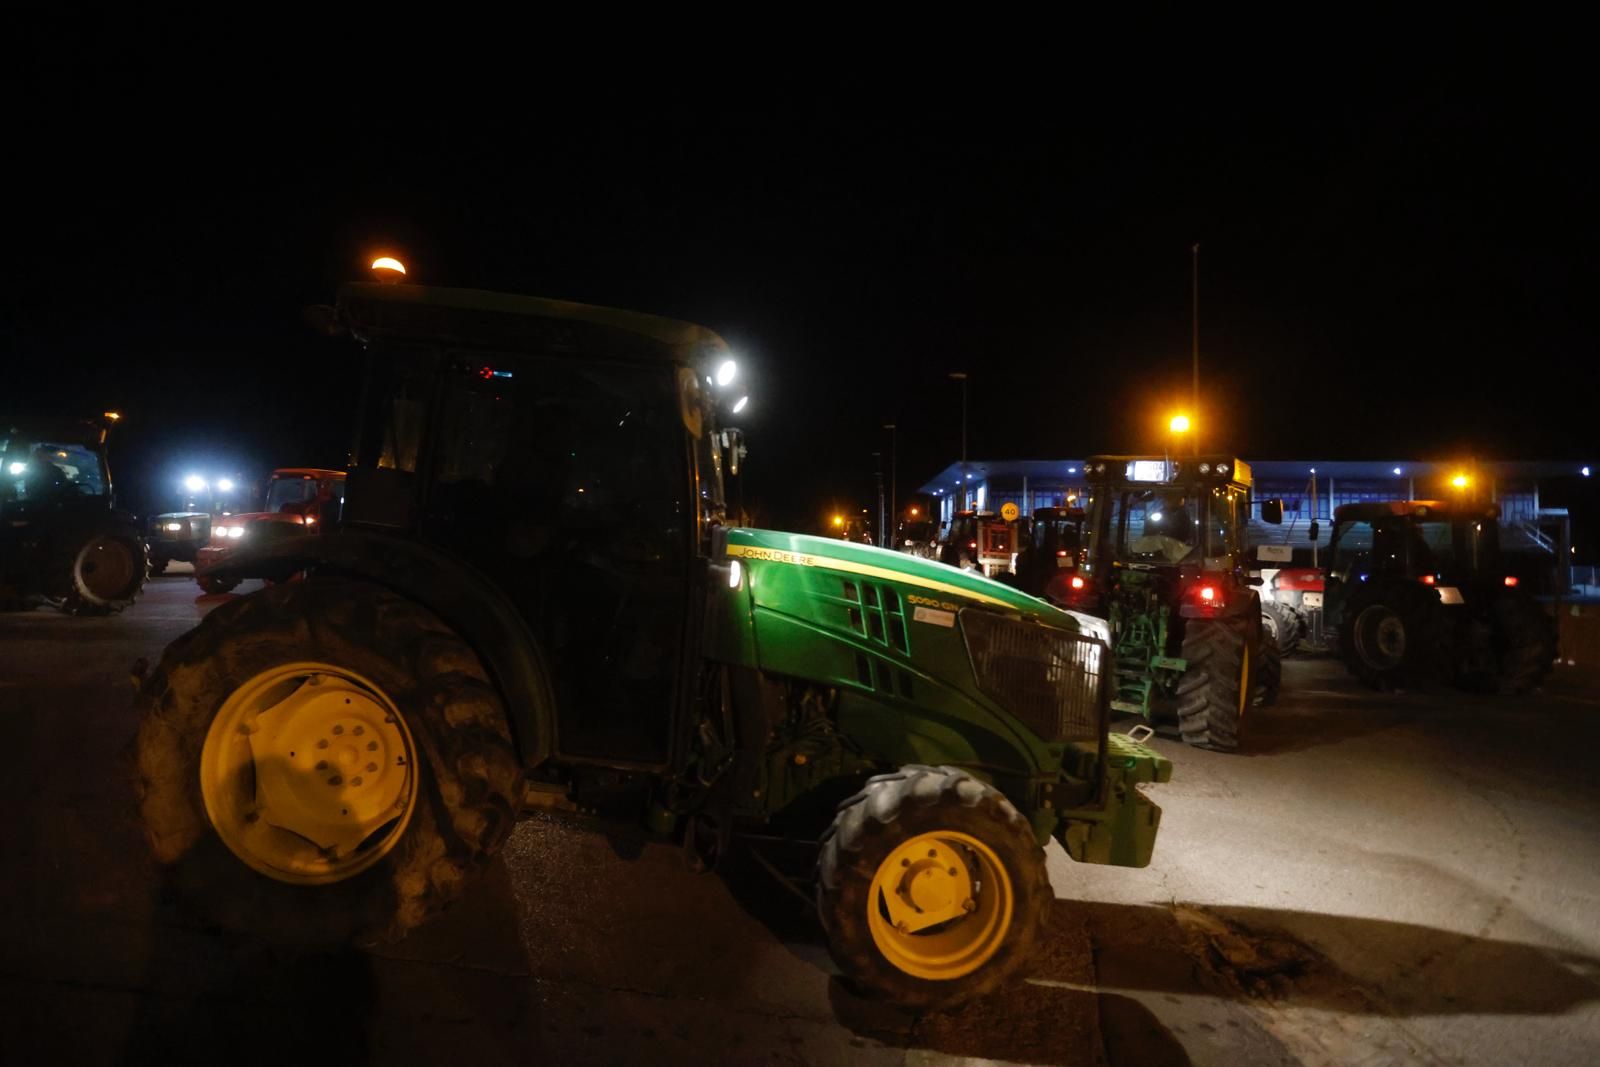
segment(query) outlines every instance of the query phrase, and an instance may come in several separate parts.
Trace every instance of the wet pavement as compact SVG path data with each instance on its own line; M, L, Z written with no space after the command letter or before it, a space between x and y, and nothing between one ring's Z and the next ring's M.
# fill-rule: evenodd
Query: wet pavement
M690 874L676 848L543 817L519 824L501 862L442 920L383 950L291 957L195 926L166 898L137 832L130 784L131 666L195 623L209 603L176 567L122 618L74 620L46 610L0 616L0 797L12 815L0 837L0 1039L8 1062L769 1063L1567 1063L1593 1061L1600 1047L1600 811L1600 693L1559 678L1539 696L1507 701L1448 693L1371 695L1326 660L1290 660L1283 706L1256 714L1249 753L1227 757L1156 739L1177 766L1173 781L1154 790L1166 818L1153 865L1142 871L1078 866L1052 846L1049 871L1058 897L1049 940L1029 979L956 1013L916 1018L858 999L838 981L807 907L748 862L714 876Z

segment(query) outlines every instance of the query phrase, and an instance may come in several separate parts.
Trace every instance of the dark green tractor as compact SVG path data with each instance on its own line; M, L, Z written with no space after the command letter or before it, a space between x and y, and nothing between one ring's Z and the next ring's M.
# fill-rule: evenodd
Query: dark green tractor
M1089 556L1081 569L1084 582L1069 605L1109 619L1118 678L1112 708L1150 718L1175 716L1185 743L1229 752L1238 748L1248 708L1276 700L1280 675L1278 646L1264 639L1259 595L1249 575L1246 541L1252 479L1248 465L1232 456L1210 456L1172 460L1158 456L1095 456L1084 467L1091 487ZM1261 507L1266 521L1281 521L1281 504L1270 500Z
M1555 622L1504 567L1499 542L1498 506L1425 500L1348 504L1336 509L1328 556L1324 606L1326 625L1338 635L1340 651L1351 674L1376 687L1389 688L1433 681L1452 682L1470 690L1521 693L1538 685L1549 672L1557 655Z
M0 603L17 608L46 601L73 615L115 614L132 604L144 586L147 570L145 543L135 515L116 508L105 449L113 417L102 421L0 416Z
M240 546L216 571L284 581L219 607L170 647L139 695L139 796L148 837L178 893L224 927L308 940L397 938L451 902L501 848L524 810L595 813L647 827L709 868L751 831L813 847L817 909L835 960L860 989L916 1008L949 1005L994 987L1025 964L1052 906L1042 847L1053 838L1083 863L1148 864L1160 815L1138 787L1170 777L1169 761L1108 727L1111 676L1105 629L987 579L926 560L843 540L726 526L723 474L739 451L739 432L722 428L729 354L720 337L696 325L566 302L417 286L353 284L313 318L365 349L367 375L340 525L326 534Z

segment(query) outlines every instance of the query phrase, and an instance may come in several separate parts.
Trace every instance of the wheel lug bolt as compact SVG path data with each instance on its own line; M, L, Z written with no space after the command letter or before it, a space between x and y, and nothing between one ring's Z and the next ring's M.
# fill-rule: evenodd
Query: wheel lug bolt
M902 867L910 867L912 862L908 859L902 859Z
M377 771L377 764L373 762L369 762L365 768L368 773L373 773Z
M948 873L951 877L955 877L957 874L957 869L953 867L948 869Z
M363 778L359 775L351 778L351 786L359 786L363 784Z
M343 781L342 776L335 774L327 780L327 784L334 786L340 785Z
M352 731L353 735L359 736L364 733L364 727L360 725L356 725Z
M372 740L367 743L367 747L368 751L375 751L379 748L377 740Z
M937 858L937 853L936 849L930 849L928 853L929 858Z
M328 764L326 760L319 760L315 766L315 770L322 771L328 769Z
M332 732L336 735L340 735L344 733L344 729L342 725L334 725Z
M329 747L329 743L327 739L320 739L317 743L317 747L320 749L325 749Z
M969 898L962 903L962 910L967 913L971 913L977 911L977 902Z

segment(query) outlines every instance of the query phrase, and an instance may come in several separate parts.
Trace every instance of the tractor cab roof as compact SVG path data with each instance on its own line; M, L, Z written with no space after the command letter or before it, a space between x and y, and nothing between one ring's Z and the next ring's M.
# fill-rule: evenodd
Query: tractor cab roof
M1035 508L1032 517L1035 522L1043 522L1063 520L1077 520L1086 518L1086 512L1082 508L1052 507Z
M1231 454L1211 454L1195 457L1183 457L1156 455L1093 455L1085 462L1084 471L1091 483L1102 485L1174 484L1214 483L1236 485L1247 489L1252 483L1252 472L1248 463Z
M728 352L728 346L715 332L698 325L641 313L560 300L463 289L351 282L340 290L334 323L361 339L428 341L467 347L575 355L602 353L609 357L664 361L697 365Z
M346 479L347 471L315 468L278 468L271 473L274 478L280 477L289 478L295 477L321 479Z
M1474 504L1436 500L1364 502L1341 505L1334 511L1335 522L1369 522L1386 518L1407 516L1441 521L1486 519L1498 519L1500 512L1497 504Z
M104 443L106 428L104 424L95 420L54 417L19 416L0 416L0 438L10 439L23 438L98 447Z

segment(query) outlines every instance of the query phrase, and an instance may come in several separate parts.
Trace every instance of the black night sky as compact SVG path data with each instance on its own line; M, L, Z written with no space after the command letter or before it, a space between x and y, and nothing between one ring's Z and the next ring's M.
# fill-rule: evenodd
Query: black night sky
M1471 57L1406 52L1248 63L1235 54L1182 63L1169 53L1130 62L1086 59L1082 42L1055 63L843 75L825 64L746 66L714 78L702 63L517 69L490 86L415 52L384 85L373 56L320 43L314 58L286 45L260 64L225 49L156 50L162 36L57 30L14 42L1 408L127 412L113 461L127 503L144 510L185 470L343 464L356 361L300 327L300 307L324 301L378 249L399 252L422 283L496 288L629 307L701 322L721 332L742 355L751 389L749 494L763 523L809 527L833 500L867 506L882 423L897 422L902 493L958 457L961 396L948 371L971 373L970 453L977 458L1050 457L1159 448L1161 416L1188 397L1190 243L1201 241L1202 416L1209 441L1256 457L1596 458L1594 121L1579 70L1527 45Z

